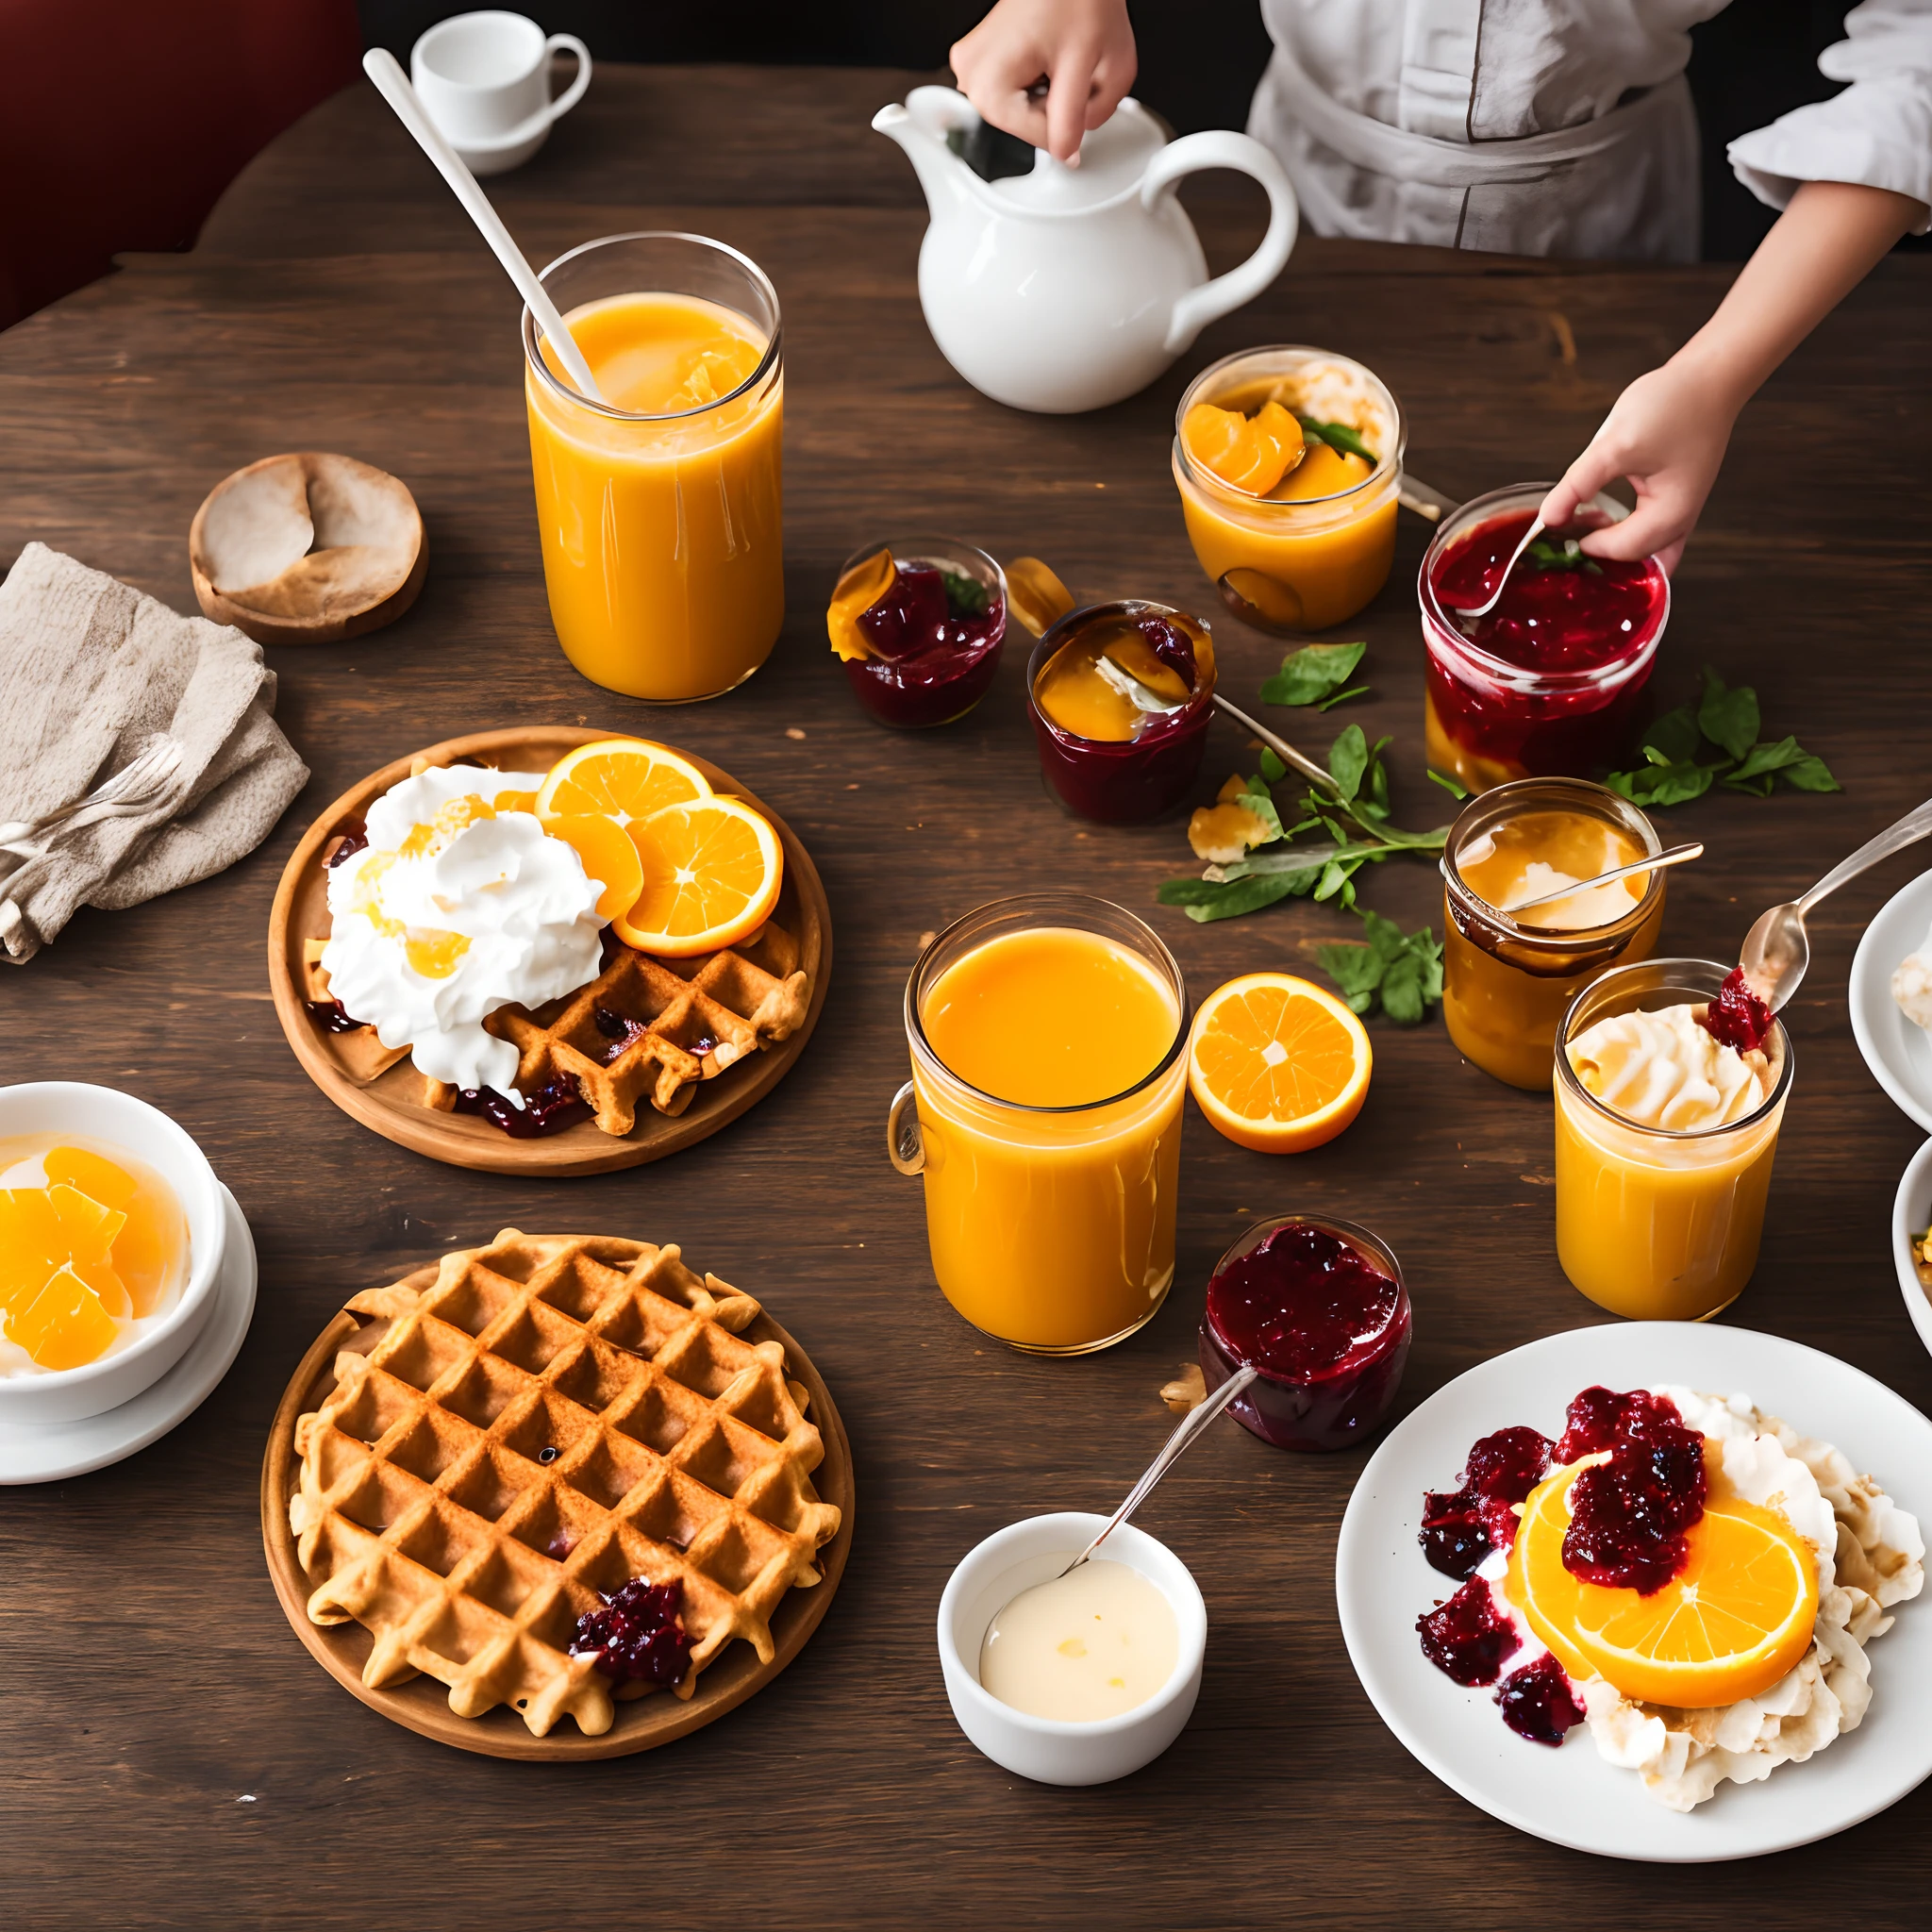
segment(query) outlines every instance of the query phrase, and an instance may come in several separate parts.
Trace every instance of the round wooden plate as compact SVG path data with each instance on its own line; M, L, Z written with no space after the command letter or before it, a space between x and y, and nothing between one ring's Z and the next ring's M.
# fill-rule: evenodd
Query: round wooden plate
M371 1689L360 1676L374 1641L361 1624L316 1625L306 1611L313 1586L301 1563L288 1511L302 1469L293 1438L298 1416L317 1409L335 1385L334 1362L339 1350L361 1327L363 1319L343 1310L308 1351L284 1391L274 1419L261 1470L260 1512L267 1563L280 1604L298 1638L326 1671L365 1705L414 1732L458 1748L503 1758L553 1762L602 1759L653 1749L708 1724L752 1696L791 1662L824 1618L841 1578L853 1535L854 1476L850 1447L841 1418L820 1373L787 1331L763 1312L742 1332L747 1341L777 1340L785 1348L787 1372L810 1393L807 1415L820 1429L825 1457L811 1477L820 1496L841 1511L840 1531L817 1555L824 1578L817 1586L790 1590L770 1621L776 1650L771 1662L761 1664L749 1642L734 1641L702 1674L689 1702L661 1693L616 1703L612 1728L599 1736L585 1736L567 1716L545 1737L533 1736L517 1713L502 1706L478 1719L460 1718L450 1709L446 1687L426 1675L389 1689ZM406 1285L422 1291L435 1281L433 1263L407 1276Z
M475 734L444 741L389 764L344 793L314 822L289 860L273 903L268 941L270 983L277 1017L299 1062L325 1094L353 1118L392 1141L446 1163L492 1173L562 1177L608 1172L659 1159L713 1134L754 1105L782 1078L802 1052L824 1007L831 961L831 923L824 888L805 848L779 816L724 771L693 754L684 753L718 791L737 794L769 820L784 847L785 875L775 920L798 939L802 967L812 978L805 1022L789 1039L701 1084L683 1114L665 1116L642 1103L632 1134L617 1140L585 1120L550 1136L515 1140L481 1117L441 1112L421 1102L422 1080L407 1058L366 1085L357 1079L329 1034L319 1027L305 1009L303 941L326 936L329 926L323 851L344 822L362 818L375 798L408 776L415 756L440 766L466 758L506 770L542 773L575 746L620 734L577 727L525 727Z

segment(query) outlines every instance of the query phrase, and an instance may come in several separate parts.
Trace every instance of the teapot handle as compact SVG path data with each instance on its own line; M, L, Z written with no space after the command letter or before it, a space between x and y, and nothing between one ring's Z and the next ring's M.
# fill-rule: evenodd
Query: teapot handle
M1255 253L1239 267L1184 293L1174 305L1163 347L1174 355L1187 349L1205 325L1257 296L1273 282L1289 258L1298 235L1299 207L1295 192L1278 158L1259 142L1234 130L1206 130L1182 137L1166 145L1150 162L1141 188L1142 205L1152 211L1159 195L1171 194L1181 176L1210 168L1225 168L1247 174L1258 181L1268 193L1271 207L1270 225Z

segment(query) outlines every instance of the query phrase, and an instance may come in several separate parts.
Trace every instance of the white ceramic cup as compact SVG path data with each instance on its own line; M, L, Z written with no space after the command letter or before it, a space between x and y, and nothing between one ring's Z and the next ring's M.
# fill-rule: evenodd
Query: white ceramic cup
M593 66L585 42L568 33L546 36L535 22L509 11L489 10L456 15L428 29L413 45L411 81L432 120L476 175L505 173L529 159L542 144L552 125L583 98ZM578 69L569 88L553 101L549 93L552 55L564 50L575 56Z
M1202 1596L1188 1569L1169 1550L1130 1524L1114 1530L1096 1556L1128 1564L1162 1592L1177 1620L1178 1654L1171 1678L1153 1698L1134 1709L1097 1721L1073 1722L1036 1717L999 1701L979 1683L978 1665L986 1631L998 1612L1021 1591L1057 1576L1106 1524L1106 1516L1063 1511L1022 1521L987 1538L962 1559L945 1588L939 1609L938 1641L943 1676L954 1714L970 1741L1003 1768L1039 1782L1076 1787L1110 1781L1138 1771L1167 1749L1183 1729L1199 1695L1208 1623Z
M191 1274L175 1307L123 1349L91 1363L67 1371L0 1377L0 1421L9 1424L50 1424L74 1421L107 1412L142 1392L176 1364L211 1314L225 1254L226 1226L224 1191L204 1155L184 1129L155 1107L116 1090L73 1082L39 1082L0 1088L0 1140L46 1131L120 1147L156 1170L173 1187L187 1220L191 1244Z

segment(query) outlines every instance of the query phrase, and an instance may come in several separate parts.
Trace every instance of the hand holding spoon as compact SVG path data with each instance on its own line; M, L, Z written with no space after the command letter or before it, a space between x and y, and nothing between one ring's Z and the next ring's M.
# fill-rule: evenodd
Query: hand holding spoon
M1925 802L1856 850L1798 899L1768 909L1755 922L1744 941L1739 961L1746 983L1774 1013L1791 999L1808 966L1809 949L1805 919L1807 912L1833 891L1903 847L1932 835L1932 801Z

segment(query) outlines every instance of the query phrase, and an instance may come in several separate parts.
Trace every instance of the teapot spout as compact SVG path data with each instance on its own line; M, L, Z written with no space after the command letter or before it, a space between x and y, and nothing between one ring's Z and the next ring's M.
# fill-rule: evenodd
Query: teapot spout
M929 86L913 90L905 105L891 104L881 108L873 119L872 127L902 146L914 167L934 217L970 204L967 165L947 142L948 132L966 130L977 122L977 115L962 94L948 87Z

